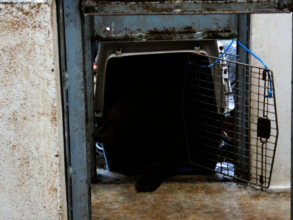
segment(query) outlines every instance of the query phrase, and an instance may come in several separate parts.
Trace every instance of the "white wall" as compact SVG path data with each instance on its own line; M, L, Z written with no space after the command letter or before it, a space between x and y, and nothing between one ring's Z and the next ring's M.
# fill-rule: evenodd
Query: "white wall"
M271 14L267 15L263 14L264 15L251 15L251 28L250 49L262 59L274 73L277 108L279 127L279 136L273 173L272 178L271 188L275 188L290 187L291 151L291 90L291 78L292 72L291 68L292 62L292 14ZM256 66L263 67L257 59L251 57L251 64Z
M56 18L54 1L40 1L40 4L32 3L11 4L0 1L0 220L31 219L43 220L66 218L66 209L64 184L63 139L58 58Z

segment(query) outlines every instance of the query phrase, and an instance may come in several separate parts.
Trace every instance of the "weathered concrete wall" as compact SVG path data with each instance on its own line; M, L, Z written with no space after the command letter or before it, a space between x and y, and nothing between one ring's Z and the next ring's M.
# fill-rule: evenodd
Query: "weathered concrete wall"
M292 14L270 14L266 15L251 15L251 30L250 47L254 53L258 55L268 66L274 73L277 109L279 124L279 137L275 161L272 178L271 188L275 188L290 187L290 173L291 163L290 159L291 151L291 104L291 78L292 70L291 72L292 52ZM251 64L258 66L263 67L257 59L251 57Z
M0 216L0 220L15 219L54 219L67 218L62 211L66 210L64 183L64 168L61 103L57 40L56 11L54 2L40 1L44 3L0 3Z

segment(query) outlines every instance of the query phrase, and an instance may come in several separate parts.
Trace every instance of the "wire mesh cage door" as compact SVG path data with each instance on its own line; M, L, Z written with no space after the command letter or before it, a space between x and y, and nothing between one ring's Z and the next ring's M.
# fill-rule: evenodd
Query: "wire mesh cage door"
M212 57L204 55L191 54L188 59L188 63L186 71L182 108L186 138L190 163L200 167L215 171L220 173L261 187L268 188L270 183L275 154L278 135L278 125L277 120L273 72L267 69L252 66L240 63ZM231 73L235 74L235 78L231 84L229 79Z

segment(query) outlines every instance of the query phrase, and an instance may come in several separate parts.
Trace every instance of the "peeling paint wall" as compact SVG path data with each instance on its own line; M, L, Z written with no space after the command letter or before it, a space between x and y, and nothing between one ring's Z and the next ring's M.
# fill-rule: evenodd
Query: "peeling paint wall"
M251 15L251 28L250 49L263 60L274 73L277 108L279 127L279 136L274 167L272 177L271 188L275 188L290 187L291 151L291 78L292 72L291 68L292 56L292 14L270 14L266 15ZM251 64L258 66L263 67L257 59L251 57Z
M56 10L54 1L41 1L42 3L12 3L5 1L0 1L0 219L59 219L66 218L65 212L66 208L65 197L64 165L62 119L57 40Z

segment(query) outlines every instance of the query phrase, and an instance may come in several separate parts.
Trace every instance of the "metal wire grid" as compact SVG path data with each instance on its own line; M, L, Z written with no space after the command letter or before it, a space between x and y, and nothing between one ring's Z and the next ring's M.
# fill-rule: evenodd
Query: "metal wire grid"
M190 163L202 167L222 173L224 175L248 182L265 188L269 188L272 171L278 135L278 127L275 100L273 73L269 70L231 61L227 61L208 56L198 55L190 55L186 72L183 99L183 116ZM235 88L231 99L231 94L230 84L225 81L225 75L233 71L236 73L235 82ZM206 67L217 60L219 60L214 66ZM272 98L267 97L270 89L272 93ZM223 70L227 69L226 74ZM232 109L231 110L231 106L236 106Z

